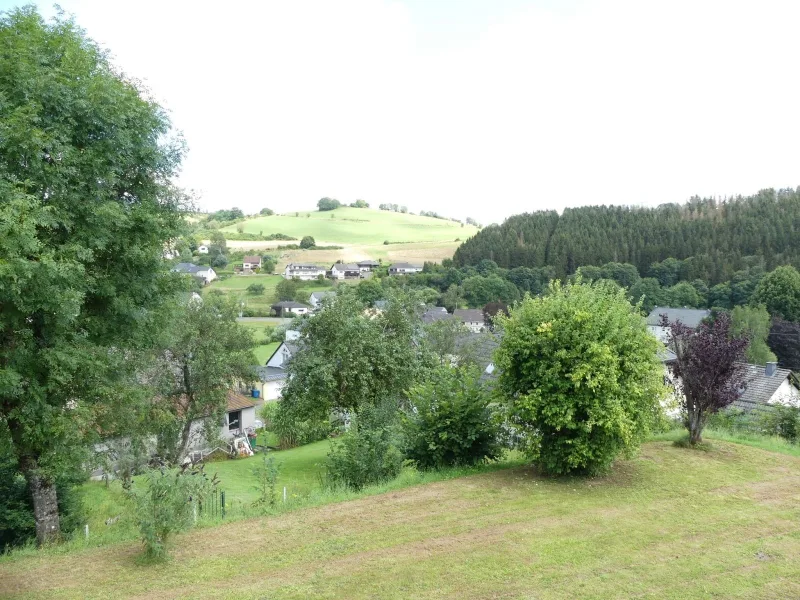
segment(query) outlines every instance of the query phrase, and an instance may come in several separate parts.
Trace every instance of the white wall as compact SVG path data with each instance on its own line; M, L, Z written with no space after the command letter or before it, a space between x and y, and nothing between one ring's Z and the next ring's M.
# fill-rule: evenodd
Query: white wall
M289 313L290 312L297 315L302 315L308 313L309 309L306 307L296 307L298 308L293 308L289 309Z
M790 383L787 377L773 395L768 402L770 404L780 404L798 407L800 407L800 392Z
M245 429L249 427L253 427L256 418L255 411L255 407L250 407L248 408L241 409L241 416L238 435L242 435ZM229 413L226 413L225 422L220 431L220 436L224 439L232 439L234 436L229 429L228 420Z
M266 366L274 367L283 368L284 362L290 357L290 353L288 349L282 342L281 344L273 355L268 361Z
M663 343L666 343L669 331L669 328L667 327L648 325L647 328L657 339Z

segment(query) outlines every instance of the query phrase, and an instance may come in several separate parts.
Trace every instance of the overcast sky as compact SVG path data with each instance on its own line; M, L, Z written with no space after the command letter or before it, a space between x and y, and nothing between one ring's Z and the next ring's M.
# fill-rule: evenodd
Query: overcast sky
M60 0L94 39L111 51L122 70L144 81L169 112L190 146L180 181L202 193L202 205L209 209L237 206L251 213L266 205L280 212L313 207L321 196L403 204L456 217L474 216L486 224L520 212L599 203L652 204L685 200L693 194L722 196L800 184L797 27L800 22L800 2L629 1L409 0L214 2L151 0ZM41 10L52 15L50 3L41 2ZM0 0L0 8L18 3Z

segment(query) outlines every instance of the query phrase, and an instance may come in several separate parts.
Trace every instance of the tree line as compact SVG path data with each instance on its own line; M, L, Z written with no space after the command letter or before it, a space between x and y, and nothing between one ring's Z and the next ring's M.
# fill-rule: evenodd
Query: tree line
M598 266L612 262L631 263L641 275L648 272L652 264L671 258L678 260L692 259L695 278L714 284L730 280L735 272L746 268L748 257L759 256L768 271L781 264L800 266L800 244L796 234L800 216L800 189L767 189L751 196L739 196L721 201L713 198L693 198L684 204L666 204L653 208L618 206L590 206L565 209L561 215L554 211L541 211L512 216L501 225L487 226L457 249L453 259L457 266L476 265L483 259L493 260L502 268L529 267L553 267L555 276L562 279L583 266Z

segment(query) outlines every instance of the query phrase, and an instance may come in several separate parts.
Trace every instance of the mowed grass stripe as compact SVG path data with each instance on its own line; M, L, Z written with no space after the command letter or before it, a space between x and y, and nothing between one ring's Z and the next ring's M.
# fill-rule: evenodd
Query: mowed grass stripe
M551 479L538 477L530 469L514 469L425 485L358 500L186 533L177 539L173 561L161 567L136 566L137 545L127 544L63 555L45 554L0 562L0 596L18 597L267 598L494 598L499 597L588 598L772 598L800 597L800 485L800 459L719 441L710 453L678 449L665 442L646 443L639 458L618 463L609 477L589 479Z

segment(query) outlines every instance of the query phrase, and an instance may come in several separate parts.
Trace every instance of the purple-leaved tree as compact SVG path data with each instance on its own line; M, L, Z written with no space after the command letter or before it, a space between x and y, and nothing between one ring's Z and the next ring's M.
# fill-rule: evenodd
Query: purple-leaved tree
M678 321L669 322L666 316L662 316L662 326L668 328L667 345L676 353L676 358L669 366L674 384L682 405L682 409L692 445L702 441L702 432L708 416L730 405L740 396L746 385L745 352L749 343L747 338L730 336L731 319L727 313L722 313L713 322L702 322L695 330Z

